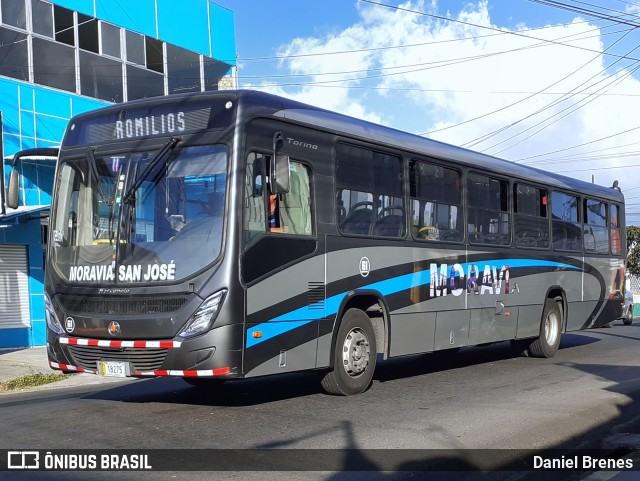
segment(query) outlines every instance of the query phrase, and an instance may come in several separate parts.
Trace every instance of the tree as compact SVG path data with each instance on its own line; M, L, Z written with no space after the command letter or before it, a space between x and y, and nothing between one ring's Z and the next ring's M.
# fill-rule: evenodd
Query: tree
M627 227L627 269L630 274L635 275L640 275L640 227Z

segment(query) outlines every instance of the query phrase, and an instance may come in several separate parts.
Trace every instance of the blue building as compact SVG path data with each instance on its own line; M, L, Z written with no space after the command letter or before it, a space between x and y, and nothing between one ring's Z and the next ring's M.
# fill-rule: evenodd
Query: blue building
M0 111L2 118L3 171L7 185L14 153L26 149L59 146L68 121L73 116L111 103L182 92L208 91L236 87L234 18L232 12L207 0L138 0L131 2L116 0L0 0ZM43 284L43 270L48 228L48 208L50 204L56 158L23 157L14 167L20 174L19 206L16 210L4 206L0 214L0 348L41 345L46 342Z

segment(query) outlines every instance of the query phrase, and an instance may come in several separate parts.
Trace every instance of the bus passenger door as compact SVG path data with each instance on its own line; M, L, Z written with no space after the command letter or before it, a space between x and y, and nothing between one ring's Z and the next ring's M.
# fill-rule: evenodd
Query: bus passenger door
M269 154L250 153L248 157L244 202L244 234L245 250L241 261L242 277L248 287L246 293L246 328L244 370L247 377L316 368L318 320L324 317L324 257L316 255L317 243L312 215L311 171L307 165L297 160L290 160L290 173L289 192L282 194L272 195L268 179L271 158Z

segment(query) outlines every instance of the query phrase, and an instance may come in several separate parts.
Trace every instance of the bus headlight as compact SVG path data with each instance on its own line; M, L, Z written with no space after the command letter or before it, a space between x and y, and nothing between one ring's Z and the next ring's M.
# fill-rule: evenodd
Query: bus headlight
M179 334L182 337L188 337L203 333L209 329L215 319L226 294L226 289L219 291L207 298L193 315Z
M59 320L49 296L45 293L44 297L45 305L45 313L47 326L53 331L58 334L64 334L64 331L62 325Z

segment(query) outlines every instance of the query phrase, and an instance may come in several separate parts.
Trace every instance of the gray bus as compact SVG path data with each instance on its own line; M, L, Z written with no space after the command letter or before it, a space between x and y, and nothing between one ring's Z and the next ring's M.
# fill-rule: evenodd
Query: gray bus
M52 369L89 372L107 376L178 376L195 385L296 371L322 370L322 385L326 392L343 395L360 393L369 387L377 361L393 357L506 341L535 357L554 356L563 332L604 325L621 316L625 274L624 198L619 190L590 184L466 150L264 93L248 91L219 92L170 96L115 105L72 118L61 145L55 180L45 278L48 355Z

